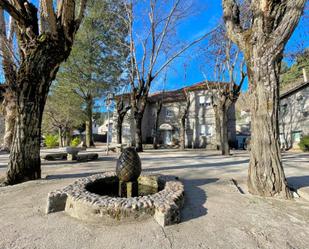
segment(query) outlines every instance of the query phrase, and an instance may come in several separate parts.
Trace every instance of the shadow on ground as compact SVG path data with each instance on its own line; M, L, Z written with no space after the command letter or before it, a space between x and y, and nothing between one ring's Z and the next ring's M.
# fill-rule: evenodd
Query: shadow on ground
M67 165L82 164L86 164L90 162L104 162L113 161L116 159L113 157L99 157L98 159L94 160L87 161L83 162L76 161L58 160L49 160L51 161L46 160L42 160L42 165L47 166L51 166L64 165L69 164Z
M188 221L191 220L198 218L207 214L207 208L205 208L205 204L207 200L207 196L206 191L201 187L204 185L209 184L215 182L219 180L218 178L209 178L207 179L184 179L183 181L185 188L185 201L184 206L181 212L182 218L182 222Z
M289 185L290 185L297 190L297 189L305 187L309 187L309 176L299 176L295 177L288 177L287 180Z
M87 177L95 174L99 174L103 172L86 172L88 173L83 173L67 174L63 174L51 175L47 175L45 179L48 180L60 179L77 178Z
M245 164L249 163L249 159L245 159L247 160L233 161L224 162L212 163L195 164L185 165L170 166L158 167L149 167L146 169L143 170L146 171L151 171L149 172L157 171L174 170L185 169L189 168L190 169L199 168L218 167L232 166L235 165ZM165 162L165 159L164 160Z

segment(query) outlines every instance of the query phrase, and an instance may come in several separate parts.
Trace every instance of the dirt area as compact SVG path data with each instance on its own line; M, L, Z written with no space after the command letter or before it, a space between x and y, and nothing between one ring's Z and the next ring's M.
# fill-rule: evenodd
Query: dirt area
M240 193L231 180L235 179L242 190L246 193L245 183L247 174L248 156L245 152L234 152L234 156L228 157L221 156L216 152L194 151L179 152L175 151L149 151L141 154L144 171L166 174L178 175L185 185L185 204L182 213L182 223L163 228L152 219L136 223L116 224L109 226L105 226L99 223L85 223L68 216L62 212L46 215L45 211L48 192L65 186L73 182L77 178L100 172L114 170L116 161L116 154L106 156L101 149L92 149L100 154L100 159L94 162L82 163L70 163L62 161L52 162L43 162L42 169L44 179L25 183L14 186L0 188L0 248L63 249L102 248L187 248L294 248L305 249L309 248L309 201L302 198L298 198L292 201L288 201L266 198L262 198ZM284 154L284 166L288 180L298 188L306 189L309 185L309 154ZM5 173L7 159L7 155L0 155L0 175Z

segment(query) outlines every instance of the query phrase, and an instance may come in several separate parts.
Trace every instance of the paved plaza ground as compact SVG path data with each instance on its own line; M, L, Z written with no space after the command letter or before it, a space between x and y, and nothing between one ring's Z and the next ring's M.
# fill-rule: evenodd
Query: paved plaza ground
M59 249L126 248L163 248L286 248L309 249L309 154L284 153L284 167L288 180L298 191L301 197L291 201L256 197L248 194L246 188L246 180L249 157L245 151L236 151L229 157L219 155L216 151L189 150L184 152L173 150L167 150L147 151L140 154L144 171L175 175L179 176L185 186L185 203L182 213L182 223L163 228L156 223L153 218L137 223L129 223L106 226L99 223L86 223L68 216L62 212L46 215L45 211L48 192L61 188L71 183L77 178L115 169L117 154L106 156L101 148L89 150L97 152L101 155L98 161L83 163L71 163L63 161L42 162L42 180L28 182L14 186L0 188L0 249L15 248ZM1 154L0 159L0 176L5 174L8 155ZM238 184L239 189L232 183L231 179L235 180Z

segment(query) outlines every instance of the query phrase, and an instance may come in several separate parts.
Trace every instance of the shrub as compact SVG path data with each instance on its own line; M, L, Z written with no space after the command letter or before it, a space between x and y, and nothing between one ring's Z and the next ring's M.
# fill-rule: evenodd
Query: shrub
M56 135L46 135L45 139L45 143L48 149L49 148L53 148L59 146L58 136Z
M75 147L76 147L81 143L81 139L78 137L76 137L71 141L70 146Z
M299 146L302 151L307 152L309 151L309 135L305 135L307 136L303 136L300 141Z

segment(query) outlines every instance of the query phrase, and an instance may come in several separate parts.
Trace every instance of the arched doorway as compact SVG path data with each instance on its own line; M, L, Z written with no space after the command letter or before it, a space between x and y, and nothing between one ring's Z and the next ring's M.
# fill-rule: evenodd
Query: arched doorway
M159 131L160 129L162 136L163 134L163 144L168 145L172 145L172 140L173 130L174 130L172 126L172 125L165 123L161 125L160 124Z

